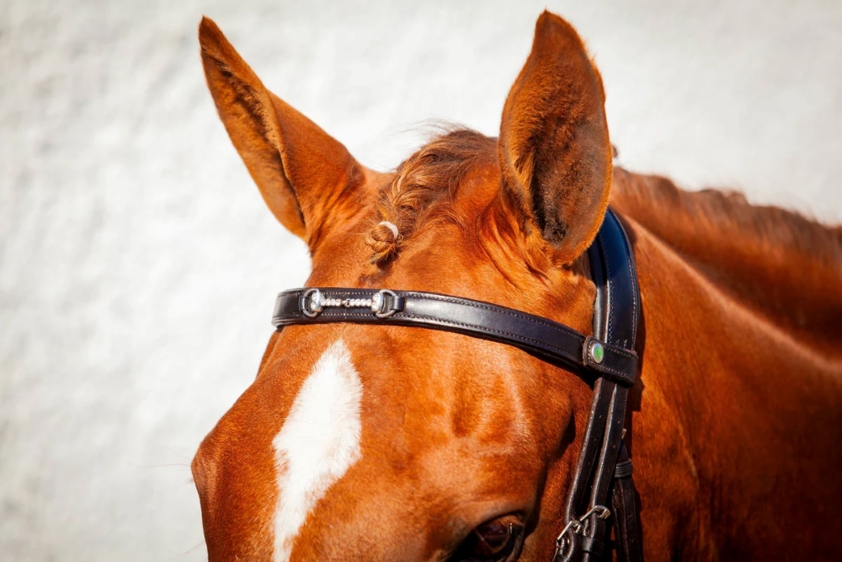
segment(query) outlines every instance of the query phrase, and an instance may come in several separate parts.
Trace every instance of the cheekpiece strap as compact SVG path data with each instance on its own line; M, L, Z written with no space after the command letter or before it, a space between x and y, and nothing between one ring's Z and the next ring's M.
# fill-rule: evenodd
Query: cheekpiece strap
M618 559L623 562L638 562L643 561L630 463L623 444L628 388L605 377L595 382L593 399L576 466L573 472L565 509L565 525L557 539L554 560L558 562L595 562L602 559L602 554L590 546L604 544L614 526ZM633 253L624 229L615 215L609 210L595 241L588 251L592 275L597 291L594 308L594 335L611 345L618 346L631 352L635 349L640 311L640 298Z

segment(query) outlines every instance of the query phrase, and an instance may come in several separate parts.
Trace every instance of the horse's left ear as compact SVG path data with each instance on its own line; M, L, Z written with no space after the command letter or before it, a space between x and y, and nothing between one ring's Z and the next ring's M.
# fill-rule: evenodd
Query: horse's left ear
M606 210L612 173L612 154L604 108L605 98L601 78L578 35L571 25L554 14L545 11L538 19L531 54L509 93L503 112L499 145L499 155L507 199L513 201L525 218L527 233L534 228L555 248L556 261L569 264L586 250L596 236Z
M232 141L257 185L269 209L286 228L303 239L313 252L325 230L341 223L359 208L359 198L365 179L364 170L349 153L344 146L303 115L269 91L228 41L213 21L204 17L198 29L202 60L208 85L220 116Z

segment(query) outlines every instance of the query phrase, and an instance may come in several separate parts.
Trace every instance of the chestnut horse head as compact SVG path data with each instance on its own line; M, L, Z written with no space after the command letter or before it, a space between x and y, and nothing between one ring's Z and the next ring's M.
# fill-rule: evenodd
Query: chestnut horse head
M392 326L333 324L286 327L272 335L257 377L202 443L193 463L210 560L451 560L548 560L563 519L564 502L593 391L579 376L512 347L453 333ZM487 301L554 320L590 334L595 290L584 254L602 225L613 184L615 206L636 209L658 188L660 205L679 205L681 193L657 180L613 170L601 78L573 27L558 17L545 12L537 22L532 50L504 105L499 140L467 130L453 130L429 142L390 173L375 172L358 163L345 147L268 90L209 19L202 20L199 33L205 74L220 116L271 212L286 228L306 241L313 260L308 286L405 289L434 292ZM705 455L719 437L691 435L684 425L721 413L701 405L698 415L671 386L677 376L696 386L713 369L687 359L723 330L706 327L694 313L717 319L709 281L687 268L667 240L672 230L653 236L660 223L625 217L641 261L643 298L660 299L667 313L646 329L647 357L635 395L635 409L649 409L626 424L636 437L640 490L647 555L698 552L710 556L745 528L746 518L732 514L730 502L720 499L715 509L728 509L727 530L720 529L701 511L711 475L722 468ZM838 290L839 262L825 260L814 278ZM720 345L710 354L719 374L742 366ZM763 507L744 545L767 535L771 517ZM815 477L812 470L791 469L782 484ZM830 323L838 307L804 311ZM761 460L759 448L740 450L746 466ZM820 406L837 404L817 381ZM684 338L678 352L668 342L674 333ZM816 489L810 505L828 505ZM694 239L688 234L683 251L693 252ZM815 553L828 545L812 537ZM739 399L722 391L723 405ZM837 432L811 442L831 443ZM691 315L687 333L675 331ZM840 498L837 484L828 497ZM767 418L757 413L761 431Z

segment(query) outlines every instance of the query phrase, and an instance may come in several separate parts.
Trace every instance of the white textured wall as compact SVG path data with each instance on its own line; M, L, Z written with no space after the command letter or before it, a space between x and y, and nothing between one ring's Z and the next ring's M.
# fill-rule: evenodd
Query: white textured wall
M364 164L391 168L419 142L418 125L430 119L452 120L494 135L505 94L527 54L542 1L447 2L443 1L342 2L236 1L203 2L3 0L0 11L0 560L140 561L205 559L199 509L188 464L200 440L252 379L271 329L269 318L275 292L303 282L309 265L304 246L273 221L229 142L203 83L195 29L203 11L216 21L271 88L340 139ZM727 185L745 189L754 201L783 203L832 222L842 219L839 179L842 175L842 5L838 2L698 2L692 7L665 0L642 2L549 2L551 9L569 18L587 40L606 81L611 131L623 163L634 169L667 173L686 186Z

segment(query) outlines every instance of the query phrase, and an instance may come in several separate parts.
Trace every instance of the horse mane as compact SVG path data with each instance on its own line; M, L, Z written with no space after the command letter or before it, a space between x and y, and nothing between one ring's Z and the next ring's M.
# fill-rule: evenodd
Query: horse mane
M376 265L383 265L396 257L405 243L425 227L440 221L445 221L461 224L461 219L454 211L453 202L460 184L476 162L496 154L496 139L469 129L457 128L438 135L399 165L391 182L381 193L376 203L376 214L380 223L372 227L366 237L366 242L373 252L369 260ZM390 223L396 228L397 233L388 225L383 222Z
M706 189L693 192L680 189L670 180L663 177L632 174L622 169L616 169L612 200L628 211L634 217L646 217L640 221L651 225L653 216L668 217L669 224L689 224L697 236L702 237L709 233L716 233L720 236L739 237L741 241L765 250L797 252L832 267L842 268L842 227L824 225L799 213L774 206L752 205L741 192L725 189Z
M751 205L742 194L733 191L710 189L694 192L682 191L671 181L662 177L635 174L616 168L610 204L673 249L688 264L727 294L782 327L786 327L802 341L813 342L838 339L838 319L842 317L842 227L824 225L801 214L773 206Z

